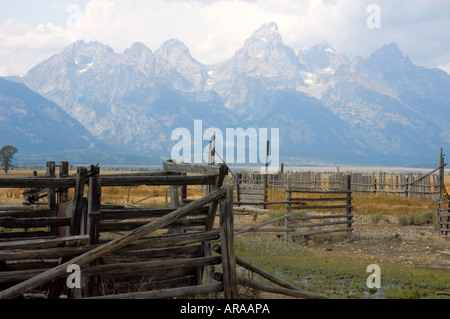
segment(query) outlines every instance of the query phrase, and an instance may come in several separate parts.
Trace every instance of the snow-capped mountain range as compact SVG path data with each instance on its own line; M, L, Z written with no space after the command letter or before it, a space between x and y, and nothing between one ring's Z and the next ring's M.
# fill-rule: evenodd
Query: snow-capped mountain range
M203 120L203 127L231 128L280 128L280 160L297 164L316 163L330 163L404 165L435 161L440 147L450 148L450 75L439 69L430 69L414 65L394 43L386 44L367 58L350 58L335 50L326 41L296 53L284 44L275 22L260 26L231 58L213 65L204 65L191 56L188 48L180 40L170 39L154 52L141 43L136 43L122 53L117 53L106 45L96 42L77 41L63 51L38 64L19 80L33 90L58 105L73 118L77 120L96 138L103 143L127 152L168 154L176 141L171 141L171 133L177 126L193 130L194 120Z

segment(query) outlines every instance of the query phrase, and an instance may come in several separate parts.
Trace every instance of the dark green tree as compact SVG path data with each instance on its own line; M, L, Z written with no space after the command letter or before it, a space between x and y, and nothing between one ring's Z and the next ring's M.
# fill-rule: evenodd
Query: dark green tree
M14 156L18 151L18 149L13 146L9 145L2 147L0 151L0 163L2 167L2 168L5 172L7 174L9 169L12 168L12 160Z

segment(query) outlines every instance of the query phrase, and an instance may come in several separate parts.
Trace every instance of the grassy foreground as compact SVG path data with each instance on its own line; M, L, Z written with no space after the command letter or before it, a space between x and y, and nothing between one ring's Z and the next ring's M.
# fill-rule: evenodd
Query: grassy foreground
M248 234L236 237L236 254L262 268L310 292L334 298L401 298L406 299L429 298L450 298L444 295L437 295L436 292L450 292L450 272L441 270L415 269L413 264L398 263L388 259L381 261L368 259L367 255L352 254L347 251L328 249L322 245L311 246L284 240L273 235L255 234ZM430 224L429 216L435 213L435 204L433 200L411 199L390 195L353 194L354 216L370 216L372 224L382 223L385 216L396 216L400 225ZM128 203L146 206L164 206L170 199L170 193L166 193L166 187L154 187L140 186L138 187L106 187L102 189L102 202L122 204ZM16 189L0 189L0 205L20 205L23 199L22 190ZM381 269L381 289L371 289L366 286L368 276L372 273L367 272L367 266L372 263L378 264ZM268 218L271 219L284 214L284 205L273 205ZM352 233L343 237L329 236L323 240L336 244L351 239ZM201 197L204 193L199 187L189 188L188 197L193 199ZM286 196L283 191L275 190L269 192L269 200L282 200ZM33 171L11 171L8 177L31 176ZM448 246L448 240L444 246L436 244L434 251ZM450 190L450 178L446 175L446 187ZM238 269L244 277L250 275L243 269ZM264 282L265 280L255 275L254 279ZM42 177L44 171L37 174ZM7 176L2 174L0 178Z
M439 270L416 269L411 265L396 264L388 261L381 263L377 262L381 270L381 289L367 288L367 281L372 272L367 272L367 268L370 263L367 259L357 255L349 255L336 252L313 249L282 239L266 238L259 236L250 236L246 237L236 238L236 254L262 268L310 292L323 295L332 298L366 298L409 299L428 298L433 299L440 298L444 299L450 297L437 295L436 292L449 291L450 287L450 272ZM253 278L263 282L264 278ZM246 270L241 269L245 275Z

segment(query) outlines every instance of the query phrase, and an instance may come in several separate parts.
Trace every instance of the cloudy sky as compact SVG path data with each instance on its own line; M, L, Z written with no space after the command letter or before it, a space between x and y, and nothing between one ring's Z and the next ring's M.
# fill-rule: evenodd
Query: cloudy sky
M67 0L18 0L14 1L0 0L0 76L11 75L23 75L33 66L54 54L59 52L76 40L99 41L110 46L119 53L139 40L155 52L167 39L176 38L185 43L194 57L204 64L213 64L229 58L242 46L245 40L261 25L273 21L277 23L284 42L297 52L325 40L335 49L351 57L367 57L378 48L389 42L396 42L404 55L409 56L415 64L427 67L439 67L450 73L450 0L264 0Z

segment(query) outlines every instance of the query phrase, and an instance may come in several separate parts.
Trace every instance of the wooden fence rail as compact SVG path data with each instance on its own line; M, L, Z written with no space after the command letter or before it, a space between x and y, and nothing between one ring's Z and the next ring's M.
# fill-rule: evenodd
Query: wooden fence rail
M315 190L337 190L345 188L347 175L351 175L351 191L355 193L366 193L396 195L404 197L414 197L439 200L442 188L442 179L439 174L435 174L435 169L432 174L389 174L382 172L369 174L357 173L332 173L310 172L280 172L276 174L269 174L267 177L267 188L286 190L288 178L291 178L291 186L297 188ZM252 185L259 185L262 193L262 188L265 182L264 177L265 174L246 172L248 173L239 173L239 182L234 181L234 185L243 184L245 189L250 189Z
M443 236L444 237L450 238L450 200L442 200L444 201L439 201L437 205L437 225L439 234Z
M42 290L47 298L57 298L65 288L63 277L67 276L67 266L77 264L81 269L85 290L74 290L72 295L80 297L119 296L135 293L135 285L145 282L148 296L161 297L202 294L222 291L227 299L237 297L237 283L234 260L232 206L233 201L232 190L221 187L227 171L226 166L210 167L169 163L163 166L166 172L111 175L101 175L98 165L87 168L79 167L75 175L61 174L59 178L55 177L54 162L47 163L48 173L46 177L0 179L0 187L15 188L27 188L23 195L38 194L40 198L48 197L48 209L31 209L36 198L30 198L30 205L17 209L0 210L0 227L20 230L0 233L0 298L16 298L33 289ZM171 189L171 208L130 208L120 205L104 205L101 201L101 187L132 186L139 185L168 185ZM209 185L208 195L196 200L188 200L186 188L190 185ZM220 240L225 252L220 256L211 256L211 242ZM221 264L224 280L219 283L214 280L214 266ZM220 221L218 230L213 229L216 211L220 207ZM69 188L74 188L73 200L69 201L66 195ZM203 268L208 270L207 278L203 279ZM20 263L20 269L13 266ZM32 228L43 228L37 231Z
M248 232L267 232L284 233L286 239L289 235L294 239L300 237L304 237L322 234L340 232L347 232L353 230L352 209L353 209L350 185L351 185L351 176L346 174L346 182L344 188L331 190L322 190L319 186L299 188L297 183L293 183L289 175L286 190L286 200L280 201L269 201L265 202L247 201L235 202L234 205L254 205L263 204L267 205L278 204L285 204L285 215L262 223L257 225L241 229L236 228L236 236ZM279 224L284 220L284 227L266 227L275 223ZM297 231L301 229L304 231Z
M351 176L347 174L346 179L345 188L338 190L331 190L325 191L293 188L289 182L286 191L286 198L288 201L297 200L305 201L305 205L286 204L286 217L285 222L286 228L291 229L291 238L305 237L309 236L339 232L347 232L353 230L352 210L351 183ZM291 215L291 211L304 212L299 215ZM301 231L296 230L301 229Z

